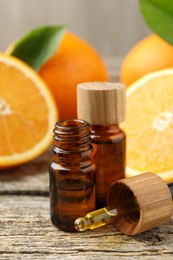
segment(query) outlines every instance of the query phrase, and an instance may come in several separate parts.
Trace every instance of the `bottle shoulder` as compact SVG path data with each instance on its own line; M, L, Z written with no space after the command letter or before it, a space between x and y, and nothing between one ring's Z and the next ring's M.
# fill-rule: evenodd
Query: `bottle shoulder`
M95 128L91 128L91 137L92 143L104 141L102 142L120 142L126 139L126 135L124 131L119 127L116 126L116 127L107 128L103 129Z
M57 162L52 161L50 164L50 170L51 170L63 173L63 172L70 173L72 170L72 172L76 171L74 172L79 172L86 173L90 171L95 171L95 168L93 163L90 159L90 161L87 161L81 162L77 164L76 163L64 162L63 163L61 162L55 161Z

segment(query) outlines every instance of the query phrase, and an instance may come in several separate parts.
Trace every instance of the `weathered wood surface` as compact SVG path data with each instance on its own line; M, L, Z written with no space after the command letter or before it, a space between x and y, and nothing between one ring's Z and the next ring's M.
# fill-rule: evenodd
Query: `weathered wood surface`
M81 260L85 259L89 260L102 259L146 259L150 260L155 259L159 260L164 259L173 259L173 218L165 224L159 227L141 234L131 237L122 234L111 225L103 227L94 231L89 231L82 233L66 233L59 230L52 226L49 219L49 207L48 188L49 184L48 175L48 165L50 158L50 150L34 161L12 170L4 171L0 171L0 259L35 259L72 259Z
M21 193L25 194L48 195L49 185L48 167L51 156L51 149L50 149L38 158L30 163L22 164L24 165L14 168L16 169L5 170L1 170L0 173L0 194L21 194Z

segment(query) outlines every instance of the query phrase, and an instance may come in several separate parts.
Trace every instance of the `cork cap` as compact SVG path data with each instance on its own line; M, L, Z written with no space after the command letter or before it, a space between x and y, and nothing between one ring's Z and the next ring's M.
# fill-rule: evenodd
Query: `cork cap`
M125 118L125 86L119 83L103 82L89 82L85 83L77 84L77 110L78 118L85 120L92 125L107 125L119 123L123 122Z
M115 226L122 232L128 235L134 235L145 231L153 228L162 224L168 220L171 216L173 212L173 207L172 196L167 184L156 174L148 172L149 173L144 173L137 176L124 179L118 181L114 183L111 187L109 191L108 198L108 205L115 205L125 209L131 206L129 202L131 197L136 199L131 201L136 203L135 207L138 208L138 212L128 215L128 214L119 219L115 222Z

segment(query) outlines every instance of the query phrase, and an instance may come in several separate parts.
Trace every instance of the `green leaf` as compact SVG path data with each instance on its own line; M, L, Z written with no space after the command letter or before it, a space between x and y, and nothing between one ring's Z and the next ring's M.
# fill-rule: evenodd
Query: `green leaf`
M141 11L146 21L151 29L158 35L172 45L173 45L173 0L139 0Z
M14 56L22 60L35 69L35 70L39 71L43 64L50 59L50 57L54 54L58 47L61 41L63 35L66 29L66 28L65 24L60 26L46 26L37 28L33 30L28 33L23 37L16 42L12 51L10 55Z

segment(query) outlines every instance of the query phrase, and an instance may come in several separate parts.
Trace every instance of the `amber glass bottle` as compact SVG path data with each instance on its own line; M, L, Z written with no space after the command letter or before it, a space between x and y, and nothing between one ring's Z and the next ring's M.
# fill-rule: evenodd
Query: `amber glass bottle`
M74 224L74 220L78 217L85 214L90 211L95 209L95 169L90 157L92 149L90 137L89 125L84 120L71 120L61 121L56 124L54 131L55 135L54 135L53 158L50 167L50 211L52 223L60 229L66 231L75 231Z
M118 124L113 125L101 126L98 125L91 126L91 134L92 142L94 149L92 155L92 159L96 166L97 182L96 188L97 204L97 208L102 207L106 205L108 191L112 183L125 177L125 153L126 141L124 132L120 129Z
M120 129L119 124L120 122L124 121L125 113L125 86L121 84L113 83L97 82L93 83L83 83L78 85L78 93L77 97L78 103L78 118L86 120L90 123L91 137L92 142L94 149L92 155L92 159L95 164L96 168L96 196L97 208L106 206L107 198L107 194L110 187L113 182L125 177L125 154L126 140L125 133Z

